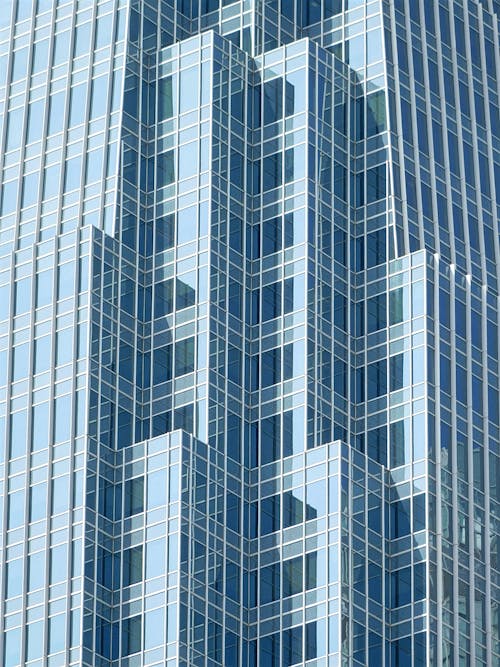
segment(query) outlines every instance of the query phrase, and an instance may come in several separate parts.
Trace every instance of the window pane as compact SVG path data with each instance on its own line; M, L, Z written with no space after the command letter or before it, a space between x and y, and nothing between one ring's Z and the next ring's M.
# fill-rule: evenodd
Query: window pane
M198 108L199 103L199 91L200 87L199 82L199 67L193 67L181 72L180 79L180 113Z

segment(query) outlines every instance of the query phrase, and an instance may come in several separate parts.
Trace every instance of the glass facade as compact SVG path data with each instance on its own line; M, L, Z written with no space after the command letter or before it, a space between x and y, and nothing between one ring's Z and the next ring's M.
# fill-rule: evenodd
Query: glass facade
M499 379L500 55L500 2L491 0L2 0L0 12L0 661L1 667L160 667L289 667L293 666L490 667L500 663L500 383Z

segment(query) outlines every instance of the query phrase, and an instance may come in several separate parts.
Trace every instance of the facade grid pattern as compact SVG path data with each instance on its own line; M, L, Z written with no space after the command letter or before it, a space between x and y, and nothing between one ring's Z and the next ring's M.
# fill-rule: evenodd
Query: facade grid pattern
M489 667L500 663L500 382L499 378L500 178L500 2L489 0L1 0L0 33L0 666L156 667L428 666Z

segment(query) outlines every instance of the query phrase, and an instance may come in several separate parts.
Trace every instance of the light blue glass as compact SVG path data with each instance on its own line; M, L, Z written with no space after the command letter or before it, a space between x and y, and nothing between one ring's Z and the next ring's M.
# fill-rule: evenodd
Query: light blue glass
M43 645L44 621L39 621L37 622L31 623L27 626L26 631L27 640L26 641L26 660L33 660L42 657L43 651Z
M4 666L46 660L51 664L239 666L316 664L375 665L494 665L500 661L498 627L499 422L498 331L498 193L500 189L497 0L382 3L354 0L256 2L141 0L130 2L4 2L0 16L0 179L0 450L3 511L4 634L0 639Z

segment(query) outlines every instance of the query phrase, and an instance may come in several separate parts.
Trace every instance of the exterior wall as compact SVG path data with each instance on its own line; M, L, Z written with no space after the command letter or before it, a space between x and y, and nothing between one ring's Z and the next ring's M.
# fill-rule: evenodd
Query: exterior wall
M429 460L435 463L436 525L436 548L430 552L436 606L431 618L433 632L437 632L435 658L438 664L492 664L498 661L498 615L496 599L497 537L497 485L498 383L498 152L490 137L498 134L498 16L490 12L496 3L407 3L383 3L389 90L394 103L390 107L397 236L399 253L423 247L440 259L433 269L431 302L426 306L433 319L434 336L429 350L434 356L429 374L432 405L429 414ZM492 622L491 640L487 629Z
M5 2L0 22L0 350L1 577L2 635L0 662L5 667L55 665L227 665L494 665L500 658L498 568L499 499L498 260L498 124L498 3L469 1L189 2L134 0L41 2Z
M90 283L93 226L112 232L117 181L119 129L126 12L115 3L81 3L77 14L72 3L6 3L2 6L0 32L0 71L2 183L0 252L2 269L0 305L2 328L0 383L2 387L0 430L2 470L2 664L41 664L49 654L53 664L82 664L85 523L93 506L87 507L88 447L86 416L89 407ZM8 28L12 18L14 30Z

